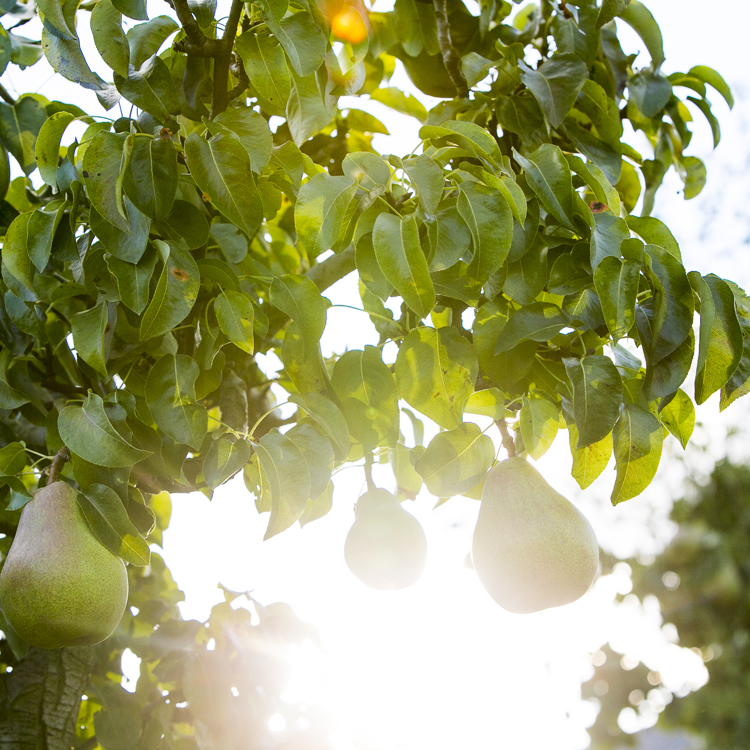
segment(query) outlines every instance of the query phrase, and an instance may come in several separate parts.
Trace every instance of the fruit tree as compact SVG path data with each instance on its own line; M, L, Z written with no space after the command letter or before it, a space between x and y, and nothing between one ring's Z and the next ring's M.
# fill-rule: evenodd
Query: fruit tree
M589 525L522 460L541 457L562 427L568 431L575 478L584 489L616 458L612 503L635 497L652 481L668 434L686 445L694 425L694 407L720 391L722 409L750 390L750 299L731 281L685 269L673 233L650 213L665 174L674 167L690 200L704 187L706 168L689 150L694 114L706 119L717 144L721 133L709 97L734 101L721 75L705 65L666 74L661 31L648 9L637 0L482 1L470 9L460 0L397 0L392 11L376 12L353 0L232 0L223 17L213 0L167 0L163 15L148 17L144 0L3 0L0 66L32 66L43 55L58 74L97 94L104 115L30 93L15 98L0 88L2 273L0 303L0 528L6 554L25 512L2 592L35 578L51 546L41 539L47 504L64 501L73 537L89 534L128 564L131 608L105 643L46 652L31 647L12 627L35 611L27 597L6 598L1 654L13 671L2 678L0 738L29 729L30 747L126 747L233 748L251 731L234 722L248 685L216 679L232 695L217 710L196 674L226 673L259 635L229 604L212 616L218 650L206 653L204 636L175 612L179 595L161 560L149 550L168 522L171 494L198 491L208 496L239 471L268 523L267 538L324 516L331 504L333 468L359 462L367 477L373 507L358 513L349 562L378 586L401 554L418 573L424 539L397 502L425 489L440 500L462 494L478 498L497 457L489 431L497 425L512 463L487 484L546 495L567 537L580 542L566 599L518 604L522 611L559 604L583 594L597 568ZM325 358L319 348L330 303L325 291L346 275L357 274L362 307L380 334L380 344ZM351 102L358 95L419 121L419 144L410 154L379 154L372 143L386 125ZM494 574L508 562L486 527L475 539L483 580L497 600L507 599ZM373 524L388 516L415 550L386 549L375 571L362 551L384 537ZM144 658L136 694L119 688L119 657L126 646ZM418 427L423 416L441 428L429 445L406 446L399 427L402 414ZM377 493L369 473L373 461L391 461L399 496ZM23 630L40 646L86 643L74 622L54 643L43 625ZM106 80L90 69L78 32L85 23L110 73ZM635 29L650 59L641 68L617 38L623 23ZM507 507L488 507L479 524L509 519L527 531L537 519ZM427 112L421 100L388 83L400 65L418 91L441 100ZM38 42L12 31L38 14L43 24ZM259 367L255 356L276 353L284 368L273 377ZM279 418L273 385L297 408L292 418ZM643 134L644 153L627 140L635 130ZM695 382L684 384L696 359ZM279 689L269 676L269 701Z

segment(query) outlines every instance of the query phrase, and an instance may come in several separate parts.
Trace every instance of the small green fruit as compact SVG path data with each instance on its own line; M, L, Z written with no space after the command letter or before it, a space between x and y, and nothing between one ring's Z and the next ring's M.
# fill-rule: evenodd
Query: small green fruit
M413 584L421 577L426 564L427 544L424 532L418 521L403 508L395 496L383 489L375 489L367 492L358 499L355 520L347 536L344 550L346 563L352 573L372 588L383 590L392 590L404 588Z
M488 475L484 486L479 514L473 540L473 563L482 584L495 601L508 611L516 613L528 613L569 603L581 597L589 588L598 571L598 544L592 527L578 509L549 485L530 463L521 458L513 457L501 462Z
M0 576L0 606L14 630L31 645L47 649L94 644L106 639L116 628L124 612L128 594L127 572L123 561L102 545L94 535L76 501L76 491L65 482L57 481L39 490L23 509L17 531Z

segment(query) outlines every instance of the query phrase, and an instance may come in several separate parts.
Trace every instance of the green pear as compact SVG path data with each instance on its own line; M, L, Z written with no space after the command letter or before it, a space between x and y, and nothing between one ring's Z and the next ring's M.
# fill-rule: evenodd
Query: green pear
M472 549L474 566L482 584L495 601L508 611L516 613L528 613L569 603L581 597L589 588L598 571L598 544L591 525L575 506L550 486L531 464L522 458L513 457L499 463L488 475L485 481Z
M25 640L38 648L53 649L62 647L95 644L107 638L117 626L124 612L128 595L128 582L125 564L98 541L91 529L76 500L76 490L62 481L56 481L36 492L33 498L23 509L15 537L0 574L0 605L11 626Z
M392 590L404 588L413 584L421 577L426 564L427 544L424 532L418 521L403 508L395 496L383 489L373 489L361 496L357 502L355 520L346 538L344 551L346 563L352 573L372 588L383 590Z

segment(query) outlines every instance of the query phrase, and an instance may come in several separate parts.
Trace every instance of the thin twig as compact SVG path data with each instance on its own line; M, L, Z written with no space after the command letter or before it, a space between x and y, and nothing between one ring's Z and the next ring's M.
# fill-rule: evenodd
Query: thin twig
M65 463L70 460L71 456L70 451L66 446L62 446L53 459L49 468L48 479L48 484L50 485L57 481L60 473Z
M496 423L501 433L503 446L507 453L509 458L516 457L516 453L514 441L510 434L506 423L504 419L500 419Z
M373 455L371 452L365 455L364 469L368 492L377 489L372 477Z
M438 37L439 44L444 65L460 97L464 98L468 97L469 87L461 67L461 56L453 45L451 37L447 8L447 0L432 0L436 16Z
M1 83L0 85L0 97L6 102L11 105L15 104L16 101L5 88Z

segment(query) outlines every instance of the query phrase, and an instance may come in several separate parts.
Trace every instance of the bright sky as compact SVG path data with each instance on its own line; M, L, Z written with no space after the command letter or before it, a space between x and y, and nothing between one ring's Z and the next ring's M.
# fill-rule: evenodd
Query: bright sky
M425 527L430 555L424 578L401 592L376 592L362 585L344 565L343 544L364 479L360 469L349 469L336 476L333 511L323 519L262 542L268 515L259 516L240 476L217 492L212 503L200 494L173 497L173 522L165 537L164 555L187 599L182 608L184 617L203 619L222 597L217 582L233 590L248 590L261 602L285 601L319 629L324 651L305 646L296 654L294 677L285 697L323 705L334 716L336 750L436 750L513 748L517 750L579 750L590 744L585 729L594 719L596 708L580 701L580 682L592 674L589 655L606 642L662 673L669 687L680 691L705 683L706 672L699 656L674 644L673 628L663 627L657 607L641 608L629 598L618 608L611 603L616 593L628 594L630 583L626 566L599 580L585 597L572 605L531 615L511 615L494 604L466 564L479 503L459 497L433 511L435 499L424 492L407 507ZM750 154L745 141L750 112L742 74L750 5L743 0L714 0L709 13L703 0L647 0L665 34L666 73L704 63L718 69L733 87L737 104L731 115L718 94L711 97L725 133L717 154L712 153L708 126L699 116L690 152L706 160L710 181L701 196L687 204L678 193L681 185L672 172L657 201L657 213L675 231L688 270L712 271L750 287L750 265L743 262L750 236L746 211ZM683 469L667 457L681 452L675 440L669 440L656 482L641 496L613 509L609 503L614 467L583 494L571 478L567 435L563 432L538 467L550 483L577 503L591 521L603 547L622 555L656 553L674 531L666 517ZM91 108L97 104L94 95L55 76L44 61L22 75L15 67L1 79L10 91L33 91ZM378 342L367 316L332 307L323 341L324 354ZM748 415L742 401L720 417L714 397L698 411L707 426L708 458L690 450L689 464L704 471L726 450L723 433ZM380 137L379 149L404 154L414 146L415 125L376 103L353 105L374 112L398 136ZM343 280L325 293L335 303L361 305L352 279ZM623 728L631 730L656 719L657 701L642 704L641 717L623 716ZM376 482L392 490L394 481L388 467L375 467ZM626 52L643 49L643 43L625 28L622 39ZM107 75L91 43L85 42L86 56L99 73ZM166 14L168 6L158 0L149 0L149 15ZM87 39L87 14L79 14L79 33ZM29 36L39 33L36 21L24 28ZM271 369L279 365L270 356L260 365ZM402 74L393 83L412 89ZM283 721L273 725L283 738Z

